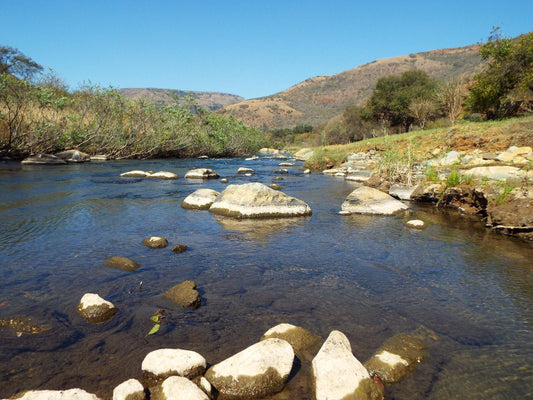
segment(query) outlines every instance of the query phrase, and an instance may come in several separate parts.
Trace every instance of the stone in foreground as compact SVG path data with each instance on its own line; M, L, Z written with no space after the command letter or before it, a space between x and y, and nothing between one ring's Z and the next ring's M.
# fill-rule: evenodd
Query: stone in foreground
M320 342L320 338L309 331L303 328L287 323L282 323L268 330L263 336L261 340L272 338L278 338L287 341L292 347L296 353L300 353L303 350L318 344Z
M204 373L207 364L205 358L196 352L182 349L170 349L158 349L147 354L142 363L142 368L144 375L154 380L163 379L175 375L192 379L196 378Z
M389 195L371 187L361 186L350 193L342 205L342 211L346 211L351 213L364 214L387 215L391 215L404 210L408 208L405 204Z
M233 184L228 186L217 198L208 210L215 214L238 218L266 218L289 217L304 216L311 215L311 209L305 202L270 188L263 184L259 183L246 183L248 184L237 185Z
M74 389L64 390L42 390L30 391L26 392L23 396L18 398L18 400L99 400L99 398L95 395L78 388Z
M182 202L181 207L187 209L195 209L200 210L209 209L220 193L214 190L206 188L201 188L192 193L185 198Z
M275 338L270 338L255 344L227 359L211 367L205 375L207 379L219 393L218 399L254 399L272 395L279 392L283 389L292 369L294 360L294 350L287 341Z
M144 400L146 396L144 389L142 385L138 380L134 379L129 379L116 387L113 391L113 400Z
M81 299L77 308L78 313L89 323L101 323L109 320L118 312L117 308L110 302L103 299L98 294L86 293Z
M168 290L164 293L164 297L165 297L184 307L197 308L201 305L201 299L199 293L196 289L196 285L194 281L188 280L175 286Z
M140 264L135 262L129 258L118 256L114 256L105 260L104 264L109 267L131 272L134 271L140 267Z
M199 169L194 169L189 171L185 174L185 178L190 179L217 179L219 178L219 174L214 171L210 169L204 168L197 168Z
M426 355L426 344L421 340L404 334L400 334L393 337L383 344L370 359L364 365L370 373L375 374L380 378L383 383L394 383L399 381L406 375L413 370L414 366L422 360Z
M152 249L155 249L164 248L168 246L168 241L166 238L153 236L142 240L143 244Z
M201 389L188 379L180 376L173 376L166 379L162 384L160 388L154 392L151 398L154 400L209 400L209 398Z
M351 346L345 335L339 331L332 331L316 356L312 362L312 386L314 390L314 398L317 400L340 400L345 399L364 400L369 399L376 400L384 398L384 391L382 387L372 379L369 373L361 363L356 359L352 353Z

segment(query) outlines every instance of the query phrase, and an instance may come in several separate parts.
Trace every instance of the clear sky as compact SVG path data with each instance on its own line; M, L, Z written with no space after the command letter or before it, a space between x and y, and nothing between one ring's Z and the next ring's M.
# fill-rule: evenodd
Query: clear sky
M242 0L185 0L0 0L0 44L15 47L45 67L51 67L73 90L84 82L119 88L142 87L225 92L252 98L274 94L313 76L334 74L377 59L442 48L463 46L486 40L493 26L500 26L505 35L511 37L533 30L533 0L498 1L490 0L400 0L390 1L368 0Z

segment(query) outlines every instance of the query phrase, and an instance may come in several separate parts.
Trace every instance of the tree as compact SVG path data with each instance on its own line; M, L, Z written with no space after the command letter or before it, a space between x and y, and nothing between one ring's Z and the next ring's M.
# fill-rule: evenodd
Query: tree
M521 35L515 39L503 38L498 27L491 32L488 42L481 47L480 53L484 60L489 61L486 69L475 77L475 83L470 89L470 93L467 99L467 105L470 111L484 113L490 119L511 116L524 111L531 111L533 100L533 32Z
M390 75L379 79L363 113L365 119L373 120L389 126L400 126L407 132L415 119L415 117L409 107L413 101L419 101L423 99L432 99L438 83L425 72L418 70L404 72L401 76Z
M412 100L409 106L409 110L411 113L415 121L421 129L424 129L426 124L429 120L434 114L436 109L434 100L430 98L419 98Z
M9 74L17 77L21 79L29 80L42 71L43 67L31 59L15 48L7 46L0 46L0 75L5 74Z
M438 93L438 98L442 106L452 125L456 123L460 115L463 110L463 106L467 91L465 79L464 77L455 77L443 84Z

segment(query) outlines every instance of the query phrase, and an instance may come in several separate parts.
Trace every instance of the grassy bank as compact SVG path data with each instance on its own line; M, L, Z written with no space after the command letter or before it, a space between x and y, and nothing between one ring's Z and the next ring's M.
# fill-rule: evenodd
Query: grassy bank
M337 166L346 160L347 155L351 153L366 152L373 150L398 161L406 161L410 159L411 164L432 158L438 152L446 152L450 151L469 152L476 150L493 153L504 151L511 146L533 146L533 116L523 117L497 121L471 122L462 122L452 127L415 131L402 134L378 137L348 144L319 147L313 148L316 154L305 164L309 168L316 171L323 170L331 166Z

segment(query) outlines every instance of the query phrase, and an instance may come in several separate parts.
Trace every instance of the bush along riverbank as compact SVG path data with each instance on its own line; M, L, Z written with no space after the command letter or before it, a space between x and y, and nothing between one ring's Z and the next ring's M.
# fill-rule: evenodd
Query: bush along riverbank
M265 136L260 130L245 125L236 119L216 114L199 106L194 97L176 98L175 104L160 106L145 99L132 100L125 97L117 89L86 85L71 93L60 85L45 82L34 84L5 73L0 75L0 157L22 159L30 155L45 154L55 154L72 148L91 155L102 155L110 159L173 157L191 157L206 155L215 157L238 156L254 152L267 145Z
M448 129L418 132L381 138L350 145L316 149L302 149L294 156L306 161L307 166L316 170L322 168L324 174L339 176L383 191L401 200L431 203L442 209L453 209L464 214L475 215L483 219L487 227L497 232L533 241L533 117L506 121L461 125Z

